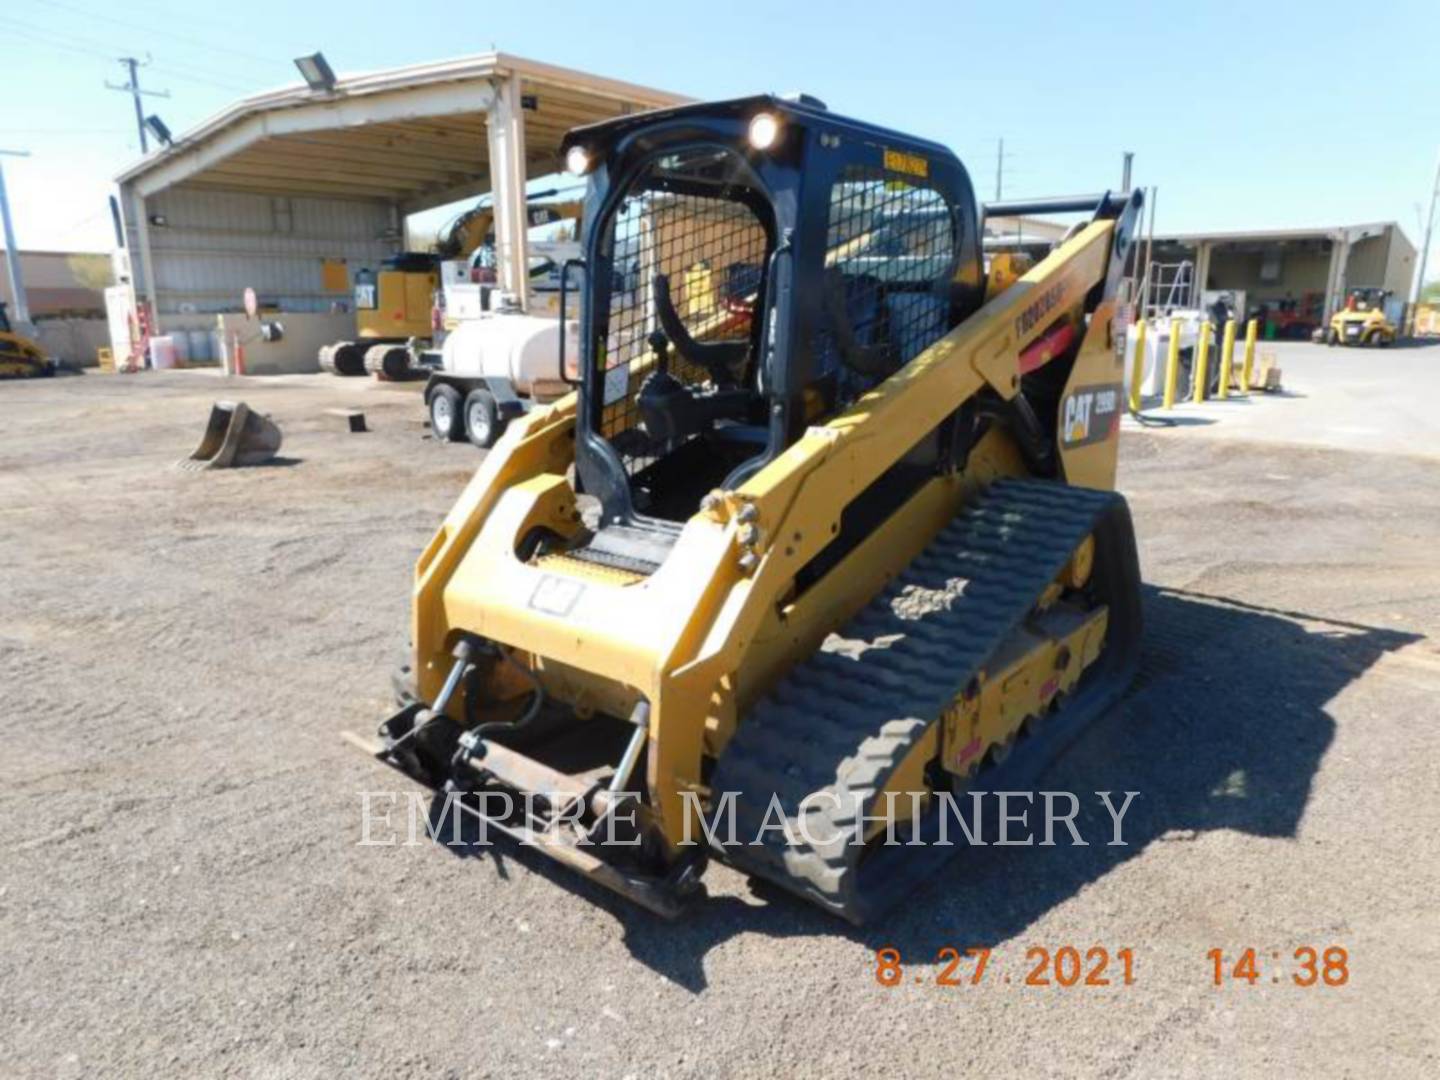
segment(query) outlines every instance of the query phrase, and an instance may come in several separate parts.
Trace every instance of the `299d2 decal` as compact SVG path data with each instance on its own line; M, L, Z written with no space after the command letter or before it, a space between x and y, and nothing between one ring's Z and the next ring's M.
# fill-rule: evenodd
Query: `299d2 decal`
M1120 383L1077 388L1062 400L1060 418L1060 441L1063 448L1070 449L1082 447L1107 440L1118 431L1123 399L1123 388Z

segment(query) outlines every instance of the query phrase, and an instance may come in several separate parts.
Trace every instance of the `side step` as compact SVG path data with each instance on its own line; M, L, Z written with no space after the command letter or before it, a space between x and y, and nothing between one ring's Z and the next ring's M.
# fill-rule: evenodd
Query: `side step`
M1120 495L1035 480L1001 480L957 516L908 567L840 632L840 639L870 643L858 656L832 651L837 638L790 671L744 720L719 759L710 783L714 799L735 792L736 845L720 845L718 854L742 870L761 876L857 924L879 914L907 894L956 851L956 846L866 846L865 826L883 810L879 796L894 772L1030 611L1087 536L1095 537L1095 558L1089 588L1094 604L1109 606L1106 644L1074 692L1003 764L977 778L976 787L1030 781L1093 717L1113 703L1134 675L1140 626L1138 565L1128 507ZM896 600L916 589L951 592L950 602L915 618L896 611ZM766 815L776 799L789 826L798 826L804 809L805 834L783 838ZM922 822L922 834L938 821L938 808ZM746 843L763 834L765 844Z

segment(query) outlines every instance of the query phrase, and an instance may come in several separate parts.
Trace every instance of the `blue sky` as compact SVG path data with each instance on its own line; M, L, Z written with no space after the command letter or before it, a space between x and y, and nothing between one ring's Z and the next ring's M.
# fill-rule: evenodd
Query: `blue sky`
M1054 5L933 1L693 4L631 0L474 3L254 0L224 6L166 0L4 0L0 15L7 78L0 100L0 148L29 148L33 158L4 161L20 246L104 250L110 237L105 199L114 173L139 153L130 100L102 85L123 80L119 54L152 55L141 83L172 94L146 103L178 133L240 96L295 81L290 58L321 48L341 74L499 49L702 97L803 88L839 111L945 142L966 162L983 197L993 196L997 138L1005 137L1006 196L1087 191L1118 183L1122 150L1136 152L1136 183L1158 185L1158 225L1162 230L1305 226L1394 219L1418 245L1417 203L1424 203L1440 149L1440 23L1434 3L1123 3ZM1435 251L1429 277L1440 277L1440 251Z

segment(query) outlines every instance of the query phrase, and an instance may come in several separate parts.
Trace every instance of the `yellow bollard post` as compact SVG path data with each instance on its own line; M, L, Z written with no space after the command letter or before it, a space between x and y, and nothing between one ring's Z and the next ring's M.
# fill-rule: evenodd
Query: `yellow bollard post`
M1134 357L1132 364L1130 394L1130 411L1138 413L1141 408L1141 383L1143 375L1146 338L1146 321L1142 318L1135 324L1134 345Z
M1163 397L1163 408L1168 410L1174 408L1178 380L1181 320L1172 318L1170 333Z
M1240 392L1249 394L1251 380L1253 372L1253 366L1258 329L1258 322L1255 318L1247 322L1244 352L1240 380Z
M1223 334L1223 341L1219 363L1218 399L1228 399L1228 391L1233 361L1236 333L1236 321L1232 318L1226 322Z
M1192 402L1197 404L1205 402L1207 389L1210 336L1210 324L1206 321L1201 321L1199 326L1192 395Z

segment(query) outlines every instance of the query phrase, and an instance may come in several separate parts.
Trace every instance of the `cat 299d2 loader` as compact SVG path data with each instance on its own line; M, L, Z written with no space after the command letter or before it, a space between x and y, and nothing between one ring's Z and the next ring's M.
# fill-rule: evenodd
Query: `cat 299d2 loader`
M513 421L418 559L413 590L413 662L396 683L400 707L364 746L468 806L485 830L508 834L663 915L678 913L712 854L857 923L878 914L913 888L958 846L930 844L957 793L1021 787L1124 689L1136 665L1141 621L1137 557L1127 504L1113 489L1122 398L1122 339L1114 323L1141 201L1138 192L990 207L995 213L1087 212L1091 219L1022 276L987 294L978 209L966 169L943 146L833 115L814 99L760 96L631 115L569 133L566 162L589 179L584 223L579 372L575 393Z

